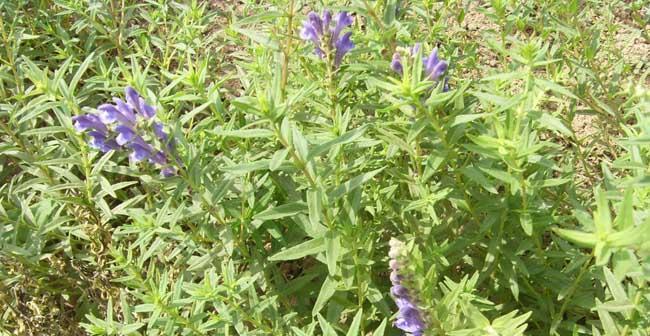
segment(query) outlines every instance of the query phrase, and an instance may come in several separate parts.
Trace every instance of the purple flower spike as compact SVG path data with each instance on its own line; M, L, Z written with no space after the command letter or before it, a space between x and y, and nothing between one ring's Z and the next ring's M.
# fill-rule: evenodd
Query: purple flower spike
M391 63L391 69L397 73L401 75L403 72L403 66L401 62L401 57L399 53L397 52L396 51L393 55L393 57Z
M422 62L424 67L423 71L427 80L438 82L444 79L443 91L448 91L447 79L443 77L448 68L448 64L446 61L439 59L437 47L435 48L428 57L423 57ZM391 68L399 74L403 74L403 66L401 62L401 55L396 52L393 56L391 64ZM410 49L410 53L412 57L415 57L421 48L421 43L417 43L412 47Z
M336 69L340 64L345 54L355 47L350 38L352 33L347 33L341 36L343 30L352 24L353 18L348 13L342 12L337 14L335 20L332 20L332 13L326 9L320 17L314 12L309 13L307 19L303 22L303 26L300 32L300 37L304 40L312 42L314 46L314 52L319 58L323 59L327 58L329 61L333 61L333 65ZM332 21L336 22L332 29Z
M405 280L401 266L401 260L403 256L403 243L399 240L392 238L389 243L390 247L389 255L391 259L390 264L392 271L390 276L392 284L391 293L398 308L398 316L394 323L396 327L414 336L419 336L423 335L426 326L416 303L413 299L412 292L410 292L404 284Z
M80 132L88 130L89 139L88 144L92 147L104 152L112 150L121 150L129 153L129 159L133 162L140 162L146 159L153 164L159 166L161 176L166 177L174 175L182 163L176 151L174 140L164 131L163 124L155 119L156 109L152 106L147 104L134 88L128 86L125 90L125 101L117 97L113 98L114 104L103 104L97 107L98 113L76 116L72 118L76 130ZM169 153L175 160L170 165Z

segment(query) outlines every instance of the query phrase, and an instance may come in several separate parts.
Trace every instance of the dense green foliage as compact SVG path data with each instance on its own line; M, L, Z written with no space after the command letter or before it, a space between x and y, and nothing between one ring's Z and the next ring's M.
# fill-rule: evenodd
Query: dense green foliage
M396 308L389 294L388 242L392 236L406 243L412 287L428 326L427 335L650 335L650 119L648 5L646 1L547 0L541 1L402 0L315 2L295 0L250 1L0 0L0 305L0 335L400 335L392 325ZM74 129L71 119L119 95L127 84L135 87L153 106L176 140L182 166L177 176L164 178L148 165L131 163L123 152L102 153L88 146L86 137ZM352 36L355 46L336 71L313 54L313 46L299 38L299 28L308 11L326 8L355 13ZM406 65L403 78L390 70L391 55L422 41L427 51L437 46L441 57L450 63L448 93L421 78L421 61Z

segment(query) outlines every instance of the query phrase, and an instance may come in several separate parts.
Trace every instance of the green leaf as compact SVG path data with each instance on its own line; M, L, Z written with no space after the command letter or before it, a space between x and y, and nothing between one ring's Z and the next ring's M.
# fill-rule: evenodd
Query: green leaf
M58 133L66 132L66 128L61 126L48 126L46 127L36 128L27 130L21 133L24 136L45 135L50 135Z
M461 168L461 173L471 180L477 183L489 192L494 194L498 194L497 190L493 183L486 177L485 177L481 171L475 167L471 166Z
M381 323L373 333L372 336L384 336L387 323L387 319L385 318L384 318Z
M309 153L307 160L310 160L326 152L333 147L349 143L354 141L360 137L364 134L368 127L364 126L348 132L338 137L323 144L317 146L312 149Z
M495 169L479 167L481 170L491 176L511 185L514 189L519 187L519 183L516 178L509 173L505 171Z
M573 180L569 178L552 178L550 179L545 179L541 185L542 188L552 187L564 184L569 182Z
M479 119L488 115L490 115L487 113L479 113L475 114L469 114L459 115L455 117L453 122L450 127L453 127L470 122L474 120Z
M612 230L612 226L611 215L609 207L609 203L604 192L600 188L596 188L594 192L597 204L596 203L597 207L594 216L594 221L596 232L604 237L609 234Z
M275 152L269 163L269 170L272 171L276 171L282 164L286 158L286 157L288 153L288 149L282 149Z
M359 187L373 178L377 174L385 168L380 168L369 172L368 172L353 178L346 182L342 184L331 192L328 195L329 200L333 201L349 193Z
M75 74L71 80L68 86L69 90L72 92L76 91L75 90L77 85L86 71L94 59L95 52L91 52L86 58L82 64L80 65Z
M608 263L613 251L607 243L603 241L598 241L593 249L593 253L595 257L595 264L598 266L603 266Z
M619 336L620 334L617 326L610 314L606 310L602 309L597 309L598 316L604 330L607 336ZM596 302L599 307L601 304L600 300L596 297Z
M319 311L323 308L334 294L335 294L338 283L334 278L328 276L324 281L322 285L318 296L312 310L312 315L317 315Z
M324 252L326 248L325 239L321 237L304 242L281 251L272 256L267 259L270 261L276 261L293 260L302 258L306 256Z
M270 130L266 129L261 129L251 129L229 130L222 130L216 129L210 132L220 136L226 137L247 138L268 138L273 136L274 132Z
M327 232L325 236L326 248L326 257L327 265L330 276L335 276L337 269L337 262L339 258L340 250L341 249L340 238L338 232L332 230Z
M628 301L627 295L623 287L615 277L608 267L603 267L603 271L605 276L606 283L612 295L616 301Z
M634 248L635 245L642 243L650 236L650 227L647 222L641 225L634 227L628 228L628 229L608 234L606 240L611 247L615 247L619 248L621 247Z
M634 213L633 204L634 188L627 188L624 193L623 201L620 205L619 212L615 220L616 226L622 230L630 228L634 226Z
M499 96L492 94L484 92L472 91L473 92L468 92L473 95L479 99L493 104L496 106L505 106L508 101L509 100L505 97Z
M104 165L108 162L115 152L116 151L111 150L103 155L95 164L91 172L91 175L96 176L103 169Z
M594 233L590 233L579 231L556 228L552 230L559 236L566 240L581 246L593 248L598 241L597 237Z
M245 29L234 27L232 27L233 30L249 38L253 41L266 47L268 47L273 50L279 50L278 43L272 39L267 33L263 33L258 30L253 30Z
M253 218L257 220L265 221L278 219L295 215L299 213L306 212L308 209L307 204L303 202L295 202L291 203L285 204L265 210L255 215Z
M533 232L533 224L532 219L530 213L526 212L522 213L521 213L519 217L521 226L524 231L526 235L531 236Z
M539 88L544 89L548 89L555 92L573 99L580 99L576 96L570 91L564 87L554 82L553 82L538 78L535 78L535 83Z
M309 149L309 145L307 141L307 140L297 128L293 128L293 133L292 135L294 146L300 158L305 161L308 161Z
M572 131L566 126L564 124L561 120L555 117L548 113L543 113L538 120L542 126L546 128L560 133L566 136L573 136Z
M268 160L261 160L253 162L223 167L220 168L222 171L235 174L244 174L255 171L261 170L265 170L269 169L269 165L270 161Z
M323 336L337 336L337 334L335 330L329 323L321 314L317 314L318 320L321 327L322 333L323 331Z
M309 220L312 226L315 227L319 226L322 222L322 205L321 190L308 190L306 194L307 198L307 202L309 215Z
M196 115L204 110L209 107L212 103L211 101L208 101L199 106L195 108L191 111L183 115L180 119L180 123L181 125L185 125L188 121L195 117Z
M461 307L464 314L467 318L471 321L472 325L478 328L487 328L490 324L489 320L479 311L479 309L469 302L465 301L466 300L461 300Z
M359 332L361 319L363 314L363 309L359 309L356 314L346 334L346 336L360 336Z
M500 73L493 75L488 76L481 79L482 82L488 82L497 80L504 81L510 81L515 79L522 78L526 75L526 73L522 71L515 71L517 72Z
M129 335L136 332L136 331L146 324L140 322L136 322L136 323L127 324L122 326L119 331L121 336L122 335Z

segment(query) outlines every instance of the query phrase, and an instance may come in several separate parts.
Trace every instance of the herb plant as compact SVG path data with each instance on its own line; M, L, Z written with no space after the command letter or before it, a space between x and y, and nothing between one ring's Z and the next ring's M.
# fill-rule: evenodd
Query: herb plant
M17 0L0 2L0 334L5 335L474 335L650 335L650 99L648 26L650 7L646 1L364 0L314 2L293 0L249 1Z

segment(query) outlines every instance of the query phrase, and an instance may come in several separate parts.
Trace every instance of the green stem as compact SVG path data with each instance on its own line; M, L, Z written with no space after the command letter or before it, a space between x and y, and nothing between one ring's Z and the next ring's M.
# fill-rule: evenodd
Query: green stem
M295 4L295 0L290 0L289 5L289 9L287 15L287 38L286 45L283 49L282 77L281 78L281 90L283 97L286 93L286 87L288 80L289 67L290 57L292 52L293 32L293 20L295 15L294 10Z
M14 77L15 84L17 89L19 94L23 92L22 81L17 71L17 65L16 67L14 56L13 58L11 39L7 34L5 30L5 26L4 22L3 15L0 15L0 31L3 43L5 46L5 51L7 56L7 60L8 66L11 70Z
M563 303L560 309L553 319L551 325L550 334L554 334L556 331L562 319L562 317L568 305L576 291L579 284L583 277L589 269L589 267L593 258L593 252L585 262L581 268L578 275L572 285L567 294L564 298Z

